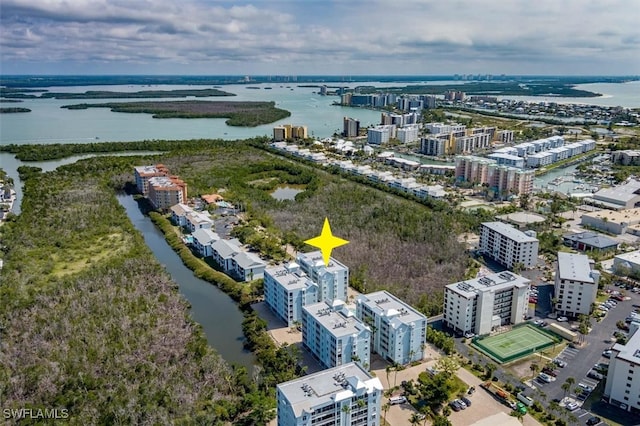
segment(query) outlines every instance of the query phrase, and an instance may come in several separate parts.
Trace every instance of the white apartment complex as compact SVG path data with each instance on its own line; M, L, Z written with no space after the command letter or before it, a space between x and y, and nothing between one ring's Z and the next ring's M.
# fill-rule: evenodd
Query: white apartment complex
M640 333L636 330L625 345L617 344L613 346L605 385L604 396L610 404L614 404L627 411L637 414L640 412Z
M563 315L575 317L581 314L589 315L592 305L596 299L600 274L598 271L592 270L590 260L587 255L558 252L558 257L555 278L555 283L554 294L557 301L555 306L555 310Z
M423 359L426 336L427 317L385 290L359 296L356 300L356 316L371 328L374 337L372 347L374 351L387 360L401 364L405 364Z
M517 324L523 322L527 313L530 288L530 280L509 271L505 271L476 279L450 284L445 287L444 304L444 322L453 329L463 334L469 332L479 335L489 334L496 327L511 324Z
M530 194L533 190L534 171L517 168L498 164L495 160L491 159L473 156L459 156L455 158L456 165L455 168L455 177L459 180L480 184L488 184L490 189L494 190L501 194Z
M347 300L347 293L349 278L349 268L332 257L331 257L328 265L325 265L320 250L307 253L300 253L297 255L296 262L312 281L318 285L318 297L317 302L322 301L327 301L331 302L336 299L343 300Z
M325 370L277 385L277 426L349 426L353 425L364 426L378 426L382 423L381 402L383 394L383 388L379 379L372 376L355 362Z
M302 308L307 305L313 304L318 302L318 286L301 269L297 263L293 262L287 264L269 268L264 271L264 295L266 303L272 311L290 327L296 323L302 321Z
M531 231L523 232L516 229L510 225L500 222L483 222L481 226L479 250L489 257L510 269L517 265L527 268L531 268L535 266L537 262L539 240L532 235L536 235Z
M353 312L347 309L343 301L336 300L332 303L322 302L302 307L302 343L325 368L330 368L353 362L359 362L367 369L370 364L370 345L371 333L369 327L356 318Z

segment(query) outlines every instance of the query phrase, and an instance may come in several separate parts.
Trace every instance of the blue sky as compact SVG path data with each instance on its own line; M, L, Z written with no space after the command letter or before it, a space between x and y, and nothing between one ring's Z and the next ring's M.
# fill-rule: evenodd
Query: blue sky
M383 0L267 0L245 1L199 0L0 0L0 74L222 74L273 75L333 74L337 75L386 74L435 75L452 73L612 75L640 75L640 0Z

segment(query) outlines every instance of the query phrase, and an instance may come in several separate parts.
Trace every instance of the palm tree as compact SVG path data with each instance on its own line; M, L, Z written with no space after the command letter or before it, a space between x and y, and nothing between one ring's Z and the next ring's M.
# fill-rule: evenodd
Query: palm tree
M540 369L539 365L536 363L531 363L530 368L530 369L532 372L532 379L536 376Z
M386 374L386 376L388 387L392 387L390 385L390 379L389 375L391 371L391 365L387 365L385 368Z
M384 419L383 417L385 424L386 422L386 416L388 411L390 407L390 405L388 402L384 404L382 408L383 408L384 414Z
M563 398L566 397L567 392L571 389L571 385L570 384L565 382L561 385L561 389L564 391L564 395Z
M349 404L344 404L341 409L342 413L344 413L345 417L345 423L350 423L349 414L351 409Z
M553 411L557 411L561 409L560 404L555 401L551 401L549 404L549 409Z
M576 379L572 377L568 377L565 381L565 383L569 383L567 384L572 385L576 382Z

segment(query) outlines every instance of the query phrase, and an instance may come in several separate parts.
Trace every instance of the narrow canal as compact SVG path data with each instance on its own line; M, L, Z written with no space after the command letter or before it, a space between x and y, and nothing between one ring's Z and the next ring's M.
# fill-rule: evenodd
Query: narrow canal
M255 361L254 355L243 348L244 337L241 324L244 316L234 301L217 287L194 276L193 272L187 268L179 257L166 242L162 232L158 230L148 217L144 216L131 196L122 194L117 196L119 202L125 208L127 215L135 227L144 237L146 243L157 259L166 269L170 274L172 278L179 286L179 291L191 305L191 314L193 319L202 326L208 342L227 362L234 363L244 366L251 372Z

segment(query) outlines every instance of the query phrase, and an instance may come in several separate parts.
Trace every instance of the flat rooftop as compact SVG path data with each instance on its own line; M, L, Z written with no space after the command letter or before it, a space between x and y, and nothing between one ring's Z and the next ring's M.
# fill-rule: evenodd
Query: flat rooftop
M486 276L447 285L446 289L450 290L468 299L475 297L479 292L490 291L498 292L513 287L523 287L529 285L531 280L509 271L503 271L503 272L491 274Z
M290 262L290 263L269 268L266 269L264 273L272 278L281 286L289 290L299 289L303 289L316 284L314 284L311 280L299 267L299 265L294 262Z
M640 364L640 332L636 331L629 339L625 345L617 344L613 345L613 350L620 352L614 357L617 359L621 359L626 361L637 365Z
M295 415L299 417L303 412L311 412L313 408L352 397L354 394L366 392L382 391L383 387L379 379L372 376L356 363L349 363L340 366L328 369L277 385L280 392L288 401L292 407Z
M629 252L621 254L615 256L615 258L623 261L627 261L632 264L640 264L640 250L636 250L636 251Z
M528 236L523 232L516 229L512 226L508 224L501 222L483 222L482 225L510 239L520 243L538 241L536 238Z
M620 224L624 222L631 224L640 222L640 208L634 208L632 209L628 209L616 211L610 210L601 210L593 212L584 213L582 217L596 218L597 219L604 220L606 217L606 221L611 223Z
M594 194L594 198L597 200L601 198L611 199L620 201L625 202L639 196L637 192L640 188L640 181L634 180L632 179L624 184L610 188L603 189L599 191Z
M523 212L516 212L512 213L498 216L495 217L502 221L515 223L520 224L530 224L543 222L547 219L544 217L533 213Z
M322 255L321 250L304 253L299 253L297 256L297 262L300 264L305 264L314 269L326 268L328 272L332 273L336 272L340 272L344 270L348 270L348 267L343 264L335 259L334 257L330 257L328 266L325 266Z
M356 318L354 313L347 309L343 302L337 301L336 302L342 303L342 308L336 311L333 308L331 303L325 302L321 302L311 305L303 306L303 310L309 314L335 337L342 337L360 333L363 329L369 329L366 325Z
M560 279L570 280L583 282L594 283L594 279L591 275L591 268L588 256L581 254L577 254L562 252L558 252L558 273Z
M388 317L396 317L401 323L410 324L416 321L428 319L427 317L412 307L387 291L380 291L358 296L355 302L369 306L372 310L380 315Z

